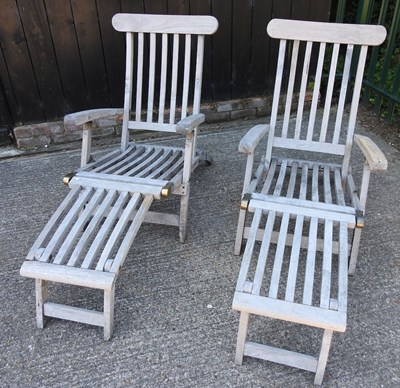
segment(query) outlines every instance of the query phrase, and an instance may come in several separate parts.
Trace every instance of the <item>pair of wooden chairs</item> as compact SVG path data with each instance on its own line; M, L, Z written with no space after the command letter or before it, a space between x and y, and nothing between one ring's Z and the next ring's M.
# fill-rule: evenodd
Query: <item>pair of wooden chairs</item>
M371 141L353 133L368 45L379 45L385 37L385 28L377 26L359 26L280 20L272 20L268 27L269 36L279 39L279 56L270 124L253 127L240 143L239 151L248 155L235 249L239 255L243 240L247 240L232 307L241 312L237 347L236 362L241 365L243 355L263 358L316 372L315 382L319 384L322 380L333 331L344 331L346 326L347 273L354 271L364 216L370 171L386 169L386 159ZM45 316L72 320L104 327L104 338L109 339L112 334L116 278L142 223L151 222L178 227L181 242L186 238L191 173L201 163L210 161L206 154L196 148L197 127L205 120L200 108L204 38L218 29L217 19L209 16L175 16L118 14L113 17L113 27L126 34L126 83L124 108L92 110L65 116L66 124L83 125L82 166L65 179L71 190L38 237L21 268L21 274L35 279L37 324L43 328ZM247 329L250 313L318 327L325 330L320 358L316 358L247 341ZM99 312L47 302L47 285L49 281L100 289L104 290L104 311ZM93 120L115 114L122 114L121 146L96 161L92 160L90 144ZM185 147L174 147L129 142L129 131L152 130L185 135ZM360 193L351 175L350 158L353 140L359 145L366 158ZM172 194L181 196L180 214L168 214L149 211L152 202ZM256 147L263 137L267 138L265 153L258 165ZM338 63L343 63L340 92L334 95ZM305 110L306 94L312 96L310 106ZM282 103L284 107L283 120L277 120ZM349 114L344 107L349 97L351 101Z

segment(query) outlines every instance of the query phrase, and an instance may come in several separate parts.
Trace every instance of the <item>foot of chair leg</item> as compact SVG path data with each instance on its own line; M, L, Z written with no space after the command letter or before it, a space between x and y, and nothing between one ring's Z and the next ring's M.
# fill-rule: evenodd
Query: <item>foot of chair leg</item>
M238 365L242 365L244 352L244 348L246 337L248 324L249 320L249 316L250 314L246 312L241 312L240 316L238 332L237 339L235 362Z
M352 246L350 254L350 258L348 272L349 275L354 275L355 270L356 266L359 249L361 236L361 229L356 228L354 231Z
M36 313L37 327L39 328L43 328L45 324L44 305L46 301L47 297L47 281L40 279L35 279L36 299Z
M104 293L104 340L106 341L110 340L111 337L113 332L114 310L115 290L115 286L113 286L111 290L105 290Z
M332 330L324 330L324 333L321 347L320 354L318 360L317 368L315 377L314 382L315 385L321 385L322 383L323 378L328 358L331 343L333 332Z
M188 219L189 203L189 192L190 188L189 184L187 184L186 189L186 193L185 195L181 197L180 215L179 224L179 238L181 243L185 243L187 236L187 223Z

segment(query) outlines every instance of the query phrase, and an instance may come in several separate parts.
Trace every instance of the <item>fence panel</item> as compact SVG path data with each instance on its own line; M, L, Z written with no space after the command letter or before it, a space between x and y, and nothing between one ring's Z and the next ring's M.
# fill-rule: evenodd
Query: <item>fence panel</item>
M0 127L13 127L19 125L60 119L67 113L90 108L105 107L120 107L122 103L124 82L124 36L114 31L111 25L111 15L120 12L186 14L211 14L217 18L220 26L218 32L213 37L207 37L203 89L203 101L215 102L270 94L275 73L276 44L268 39L265 29L269 20L274 17L327 21L330 15L331 1L309 0L87 0L0 0L1 17L0 22Z

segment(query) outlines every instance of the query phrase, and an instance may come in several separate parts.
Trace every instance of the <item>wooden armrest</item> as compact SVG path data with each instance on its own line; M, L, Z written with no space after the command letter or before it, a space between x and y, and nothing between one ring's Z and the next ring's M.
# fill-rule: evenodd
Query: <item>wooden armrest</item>
M354 138L356 143L360 148L368 164L371 171L386 171L387 169L388 163L386 158L382 152L374 142L369 138L365 136L359 135L355 135Z
M196 114L188 116L181 120L176 124L176 132L179 134L185 135L191 132L196 128L203 122L204 122L205 118L204 114L198 113L200 114Z
M98 119L106 117L114 116L123 114L123 108L107 108L105 109L93 109L69 114L64 117L64 125L68 126L75 125L75 126L84 124L92 121Z
M269 129L269 125L261 124L255 126L249 130L241 140L238 149L239 153L248 155L253 153L260 140L268 133Z

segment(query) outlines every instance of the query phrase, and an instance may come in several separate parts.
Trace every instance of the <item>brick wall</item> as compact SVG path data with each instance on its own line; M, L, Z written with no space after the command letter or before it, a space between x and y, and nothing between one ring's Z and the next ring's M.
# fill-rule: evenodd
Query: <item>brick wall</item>
M48 122L15 127L14 134L18 149L28 148L47 147L53 144L57 144L73 142L81 140L81 127L75 126L65 126L62 121ZM201 112L205 114L206 118L206 122L211 123L241 119L249 117L261 117L269 114L271 107L271 97L256 97L237 100L225 101L202 105ZM120 123L115 116L110 118L96 120L95 125L96 130L93 132L93 136L98 138L116 135L119 134Z

